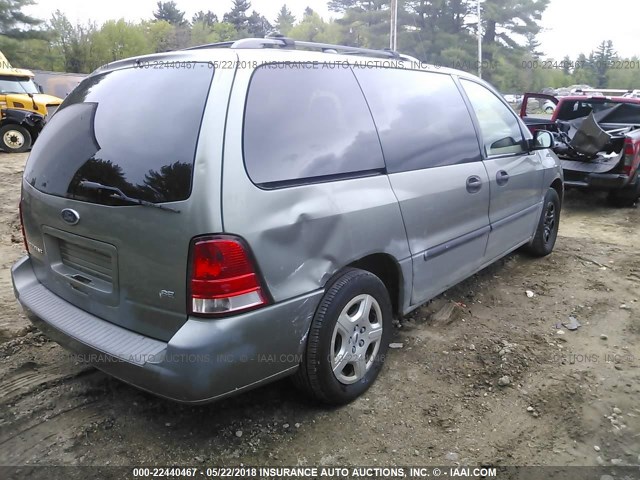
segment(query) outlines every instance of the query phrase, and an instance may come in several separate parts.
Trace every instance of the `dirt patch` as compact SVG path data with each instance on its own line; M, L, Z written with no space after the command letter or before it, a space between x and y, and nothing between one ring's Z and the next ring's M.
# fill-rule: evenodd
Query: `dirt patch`
M557 248L553 255L539 261L515 252L439 297L396 325L394 342L404 345L392 351L381 377L365 396L345 407L330 410L307 401L286 380L210 406L189 407L158 399L76 362L61 348L33 329L15 305L9 275L10 265L23 253L16 210L24 156L0 154L0 252L2 268L0 298L0 464L91 465L249 464L290 465L445 465L452 464L517 465L610 465L612 460L628 465L640 463L640 315L640 261L635 248L640 231L640 210L609 208L602 197L568 193ZM575 332L561 326L572 315L582 325Z

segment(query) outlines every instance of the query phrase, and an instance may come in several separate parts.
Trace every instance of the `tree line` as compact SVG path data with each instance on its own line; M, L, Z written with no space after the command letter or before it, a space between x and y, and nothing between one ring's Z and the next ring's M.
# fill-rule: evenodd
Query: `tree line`
M375 48L387 48L389 43L390 0L330 0L327 5L335 18L325 19L310 8L306 8L301 18L296 18L284 4L276 17L270 20L252 8L249 0L234 0L231 9L220 18L212 11L199 11L188 19L175 1L159 2L147 20L136 22L114 19L99 25L94 22L74 24L59 10L44 22L21 12L25 6L34 4L34 0L0 0L0 48L15 66L34 69L87 73L106 63L127 57L249 37L261 37L276 31L294 39ZM545 88L584 84L602 88L640 88L640 58L619 58L611 41L603 41L590 52L574 58L550 59L542 52L537 37L541 30L541 18L550 0L484 0L482 4L483 76L503 92L539 91ZM478 22L476 14L477 0L398 0L398 43L400 50L425 62L476 72Z

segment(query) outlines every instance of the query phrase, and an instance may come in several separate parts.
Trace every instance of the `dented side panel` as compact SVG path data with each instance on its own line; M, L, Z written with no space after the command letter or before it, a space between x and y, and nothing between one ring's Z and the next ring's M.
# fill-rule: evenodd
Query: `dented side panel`
M240 69L237 73L230 101L224 157L222 204L224 232L242 236L250 245L270 293L277 302L323 288L328 279L339 270L352 262L370 254L383 253L391 256L405 267L400 267L406 281L411 281L404 260L410 257L405 230L397 200L386 175L376 175L266 190L253 184L246 173L242 152L242 130L246 95L252 71L248 69Z

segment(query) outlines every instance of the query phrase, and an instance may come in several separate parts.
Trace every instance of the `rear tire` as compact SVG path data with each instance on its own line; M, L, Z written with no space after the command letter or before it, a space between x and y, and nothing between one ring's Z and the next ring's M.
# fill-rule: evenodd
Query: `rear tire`
M0 148L9 153L21 153L30 149L32 144L32 137L28 130L23 127L18 125L10 124L0 128Z
M634 186L628 189L618 190L614 190L610 191L607 197L607 202L611 205L618 208L631 207L636 203L640 197L640 178L637 178Z
M526 248L527 252L536 257L542 257L550 254L553 250L556 240L559 227L561 203L557 192L554 188L549 188L545 196L543 207L534 238Z
M303 360L294 378L295 384L315 399L328 404L339 405L349 403L367 390L375 380L383 366L392 332L392 309L388 291L382 281L370 272L357 269L348 269L334 280L328 287L314 315Z

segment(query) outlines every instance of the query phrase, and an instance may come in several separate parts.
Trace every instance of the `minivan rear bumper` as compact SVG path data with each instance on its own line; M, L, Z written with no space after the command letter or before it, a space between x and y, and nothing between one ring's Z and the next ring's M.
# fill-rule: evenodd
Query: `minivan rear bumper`
M142 335L106 321L76 307L53 293L38 281L33 271L30 259L27 255L12 267L12 277L15 294L30 320L50 338L78 355L78 360L88 362L106 373L147 391L176 401L190 403L205 403L258 386L294 372L301 361L311 320L322 295L321 290L293 299L247 313L226 318L212 319L189 318L169 341L165 342Z

